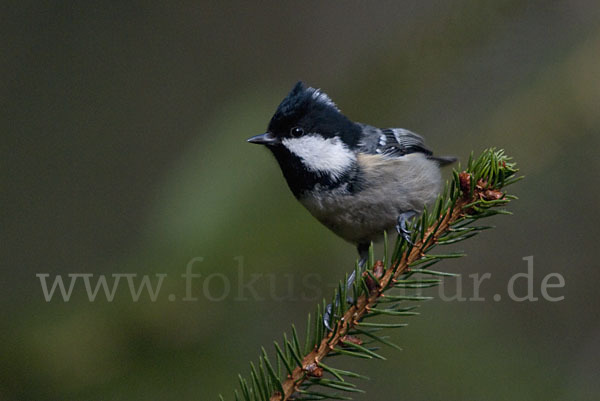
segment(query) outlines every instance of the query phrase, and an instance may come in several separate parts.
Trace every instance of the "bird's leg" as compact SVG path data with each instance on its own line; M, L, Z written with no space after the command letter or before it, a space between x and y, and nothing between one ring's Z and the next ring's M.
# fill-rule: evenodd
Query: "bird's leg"
M362 271L366 264L368 260L369 253L370 243L359 243L357 248L359 255L359 270ZM348 278L346 284L347 292L349 292L353 285L356 278L356 270L353 270L351 274ZM352 303L355 301L349 297L349 302Z
M370 243L362 243L358 244L357 248L359 255L359 265L362 269L366 263L368 259L369 253Z
M396 229L399 235L408 243L412 244L410 236L411 236L411 232L407 227L407 221L417 215L417 211L410 210L402 213L397 218L397 222ZM359 267L361 271L365 266L367 262L369 254L370 243L360 243L357 247L359 255ZM326 328L331 332L332 328L329 322L333 312L333 304L328 304L324 312L323 321ZM356 278L356 270L353 270L346 283L348 293L351 288ZM335 301L336 307L339 303L339 294ZM353 303L354 299L349 298L347 302Z
M407 221L416 215L417 215L417 212L410 210L402 213L398 216L397 221L396 229L398 233L404 240L410 244L412 244L410 237L411 237L411 231L407 227Z
M359 243L357 248L359 255L359 269L362 271L367 262L369 253L370 243ZM333 330L329 322L331 318L333 309L333 304L328 304L324 312L323 318L323 322L326 328L330 331ZM353 270L348 278L346 283L347 293L349 293L353 285L356 278L356 270ZM354 303L354 299L348 295L347 302L353 304ZM339 293L335 301L336 307L339 303Z

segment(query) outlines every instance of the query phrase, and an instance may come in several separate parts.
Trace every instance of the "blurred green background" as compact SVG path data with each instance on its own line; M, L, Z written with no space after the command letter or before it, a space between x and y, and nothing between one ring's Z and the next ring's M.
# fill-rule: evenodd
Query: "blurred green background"
M406 351L385 350L386 362L336 362L373 378L356 400L595 400L600 398L600 337L597 247L598 233L600 97L600 8L597 1L467 1L349 2L63 2L41 1L2 2L0 14L2 161L1 243L2 247L0 374L0 400L215 400L220 392L231 398L238 372L248 375L248 363L294 322L302 329L307 314L355 262L355 250L322 227L295 201L268 151L245 143L246 137L263 132L277 104L298 79L325 90L351 119L383 127L404 127L422 134L437 154L453 154L465 161L470 152L497 145L515 158L527 178L511 189L520 199L509 206L515 216L494 218L496 228L459 245L469 256L439 266L462 275L462 295L473 296L470 274L493 274L479 289L484 302L429 301L408 327L391 335ZM134 303L124 280L111 303L101 293L90 303L80 280L70 300L45 301L37 274L85 273L99 274L134 273L145 275L168 274L154 303L145 294ZM565 287L549 290L564 301L513 302L505 294L510 277L527 269L523 257L534 255L534 295L540 297L540 281L551 272L565 277ZM193 266L201 277L193 280L194 302L183 302L185 265L196 256L205 258ZM448 296L456 292L456 281L449 280L443 292ZM257 295L246 289L239 295L239 283L251 283ZM527 291L525 280L519 280L517 294ZM493 294L504 294L502 301L493 302Z

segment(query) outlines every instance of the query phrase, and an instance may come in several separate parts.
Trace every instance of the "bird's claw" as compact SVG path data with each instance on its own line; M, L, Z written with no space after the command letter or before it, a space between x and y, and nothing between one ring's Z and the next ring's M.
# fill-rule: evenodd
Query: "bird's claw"
M328 331L332 331L331 323L330 323L332 315L332 304L328 304L325 309L323 317L323 323L325 327L326 327Z
M323 323L326 328L330 331L334 330L333 329L330 322L332 318L333 314L333 304L328 304L325 309L323 316ZM347 280L346 287L348 291L349 291L355 281L356 273L355 269L350 275ZM349 295L346 300L349 304L353 304L355 300L351 297ZM339 294L336 298L335 303L336 307L339 303Z
M408 211L403 213L398 216L397 221L396 229L399 235L409 244L414 245L411 240L411 231L407 228L407 224L408 220L416 215L416 212L412 211Z

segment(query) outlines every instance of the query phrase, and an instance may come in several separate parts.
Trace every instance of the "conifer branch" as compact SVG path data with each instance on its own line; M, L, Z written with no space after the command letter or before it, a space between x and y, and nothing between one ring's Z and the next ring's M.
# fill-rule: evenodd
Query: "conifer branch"
M445 276L456 275L429 269L442 259L460 257L463 253L438 254L434 255L427 252L438 245L455 243L471 237L489 227L470 225L476 220L498 214L511 214L495 208L506 204L515 197L502 192L503 188L523 178L515 175L518 170L502 150L488 149L475 160L470 156L465 172L454 170L452 183L448 183L431 211L426 210L413 225L411 242L404 241L399 235L390 258L388 255L388 240L385 234L383 259L376 262L372 245L366 270L361 273L357 264L355 268L357 278L350 288L346 288L346 280L341 280L331 302L330 333L323 325L323 316L327 302L318 307L313 321L309 315L303 346L293 325L291 340L284 334L283 348L275 341L276 365L272 364L264 348L257 367L251 363L251 377L248 381L240 377L241 394L235 391L235 400L255 401L351 399L339 393L363 392L347 378L366 378L359 374L335 368L323 362L328 356L341 355L370 359L385 359L372 344L376 343L401 349L379 333L384 329L404 327L406 323L364 322L368 318L381 315L390 319L419 315L415 310L418 305L406 304L431 299L417 294L392 294L394 289L412 290L437 286Z

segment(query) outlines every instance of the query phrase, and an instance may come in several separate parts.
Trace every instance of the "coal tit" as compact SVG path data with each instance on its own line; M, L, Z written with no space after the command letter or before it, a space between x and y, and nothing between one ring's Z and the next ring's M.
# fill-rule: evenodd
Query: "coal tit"
M440 167L456 161L455 157L435 157L425 145L422 137L405 129L397 128L380 129L373 126L354 122L347 118L324 92L298 82L280 104L271 119L266 133L249 138L247 142L265 145L273 153L294 196L323 224L342 238L356 245L362 260L366 260L370 243L381 238L384 231L395 228L409 242L409 233L406 226L407 220L423 211L424 206L434 201L438 194L441 182Z

